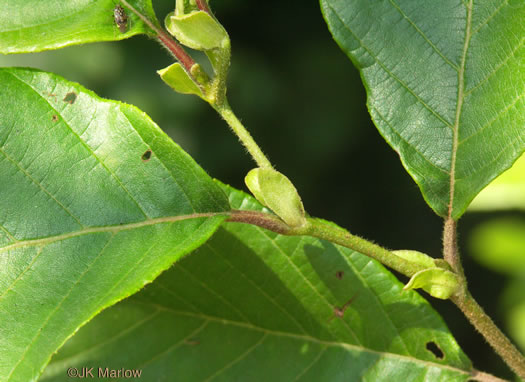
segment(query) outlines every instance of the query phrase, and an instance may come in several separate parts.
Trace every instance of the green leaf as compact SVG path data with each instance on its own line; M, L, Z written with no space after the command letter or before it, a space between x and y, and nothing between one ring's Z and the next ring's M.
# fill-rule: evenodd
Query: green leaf
M428 0L414 1L408 0L370 1L320 0L323 12L334 39L359 69L367 91L369 111L381 134L400 155L402 163L419 186L426 201L438 215L459 218L475 195L494 178L512 165L525 149L525 77L522 70L525 57L524 32L525 2L517 0L504 1Z
M407 290L421 288L427 292L432 296L441 299L447 299L458 291L459 287L459 280L455 273L445 269L436 267L423 270L418 272L412 276L409 282L405 285L404 289Z
M229 203L224 193L186 153L169 139L145 114L132 106L102 99L78 85L51 74L34 70L1 68L0 75L0 180L0 381L26 381L36 379L53 353L83 324L104 308L132 294L154 279L180 257L199 246L213 233L224 218L219 212L229 210Z
M400 283L376 261L350 250L314 238L281 236L253 226L239 223L227 223L202 247L176 264L141 292L102 313L78 332L53 359L44 374L43 382L63 380L67 367L98 366L113 368L141 369L143 380L220 381L328 381L332 382L360 380L381 381L412 381L425 380L466 381L472 368L441 319L426 301L413 291L403 291ZM233 208L261 210L251 197L230 189L230 201ZM341 317L334 317L334 308L340 308L353 298Z
M480 224L474 229L469 238L469 253L480 263L493 270L512 275L520 275L525 276L525 220L516 218L498 218Z
M523 292L525 289L525 278L522 273L522 277L513 279L505 288L503 295L499 300L500 302L500 309L505 312L505 323L509 333L516 344L518 345L522 352L525 352L525 325L522 324L525 322L525 296Z
M97 41L111 41L120 40L137 34L152 33L151 29L133 12L124 4L115 0L74 1L52 0L2 0L0 4L0 54L35 52ZM156 25L159 25L150 0L128 0L129 4L138 12L147 18ZM123 34L114 20L114 9L118 3L122 6L127 17L127 24ZM101 62L104 58L98 58Z
M525 155L522 155L513 165L510 169L506 171L499 176L477 195L469 207L468 211L486 211L516 209L525 210Z
M167 67L156 72L161 76L163 81L171 87L176 91L183 94L193 94L198 96L204 99L204 95L200 88L193 81L179 63L175 63Z

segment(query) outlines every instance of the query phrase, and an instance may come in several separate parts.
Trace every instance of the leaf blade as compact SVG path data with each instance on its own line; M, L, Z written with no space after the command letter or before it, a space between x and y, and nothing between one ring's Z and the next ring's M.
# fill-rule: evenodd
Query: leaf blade
M0 5L0 53L6 54L19 53L27 53L60 48L72 45L100 41L113 41L131 37L136 34L151 33L151 29L145 25L141 19L128 9L125 9L128 27L123 34L115 23L113 13L116 4L115 0L79 1L49 1L43 2L36 0L5 0ZM141 13L157 24L151 0L137 0L128 2Z
M0 95L0 173L3 183L0 193L1 220L0 277L0 336L3 340L0 344L0 380L34 380L56 349L79 327L102 309L135 292L151 281L175 261L207 240L225 218L229 203L224 193L194 161L165 135L145 114L131 106L101 99L78 85L51 74L29 69L1 68L0 75L5 90Z
M366 256L308 237L284 237L257 227L230 222L219 229L214 237L191 256L185 258L140 293L103 312L68 342L51 363L43 376L44 381L59 380L67 367L83 365L104 365L142 370L143 377L154 379L174 375L188 381L209 379L225 381L241 378L255 381L280 380L322 381L345 381L359 376L365 380L392 380L392 374L402 380L430 379L467 380L471 366L440 319L416 293L401 291L402 285L380 265ZM254 199L240 192L229 188L231 208L261 209ZM425 346L429 341L437 344L445 354L445 360L437 359ZM353 295L357 296L347 308L342 318L333 318L333 308L345 304ZM143 343L148 338L153 340L138 352L136 343ZM118 322L125 317L137 317L133 320L126 318L122 327Z
M525 116L516 111L512 112L512 120L499 121L496 107L492 110L486 106L493 101L495 106L503 104L503 109L521 107L525 84L525 79L520 74L520 58L524 53L521 20L525 14L523 4L507 2L495 10L490 2L465 3L459 0L417 3L406 1L365 2L359 1L349 3L337 0L320 0L324 16L335 40L359 69L367 90L369 111L381 134L400 155L403 165L419 186L425 199L438 215L459 218L475 195L496 176L510 166L525 149L524 136L520 128L525 122ZM496 122L489 134L470 143L464 140L474 132L480 133L486 128L480 125L480 121ZM495 71L490 69L499 58L501 70ZM492 93L482 88L485 81L492 82L489 88ZM491 48L502 54L490 55ZM506 94L510 88L512 95L520 94L514 98ZM512 87L496 86L498 82ZM488 149L490 156L483 156Z

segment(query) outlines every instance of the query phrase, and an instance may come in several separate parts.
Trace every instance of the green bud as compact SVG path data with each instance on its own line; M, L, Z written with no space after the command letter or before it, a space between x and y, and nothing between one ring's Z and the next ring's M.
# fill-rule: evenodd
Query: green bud
M412 263L418 264L426 268L431 268L435 267L435 263L433 258L421 252L413 250L398 250L396 251L392 251L395 255L404 259Z
M286 223L291 227L299 227L306 224L305 211L300 197L296 189L292 183L286 176L275 170L270 168L257 168L250 171L245 178L245 183L257 200L262 204L270 209Z
M204 99L204 95L199 87L190 77L182 67L179 63L175 63L167 67L156 72L162 77L160 78L176 91L180 93L187 94L193 94L198 96ZM192 68L192 74L194 71L202 71L202 69L194 67L200 66L196 64Z
M441 268L430 268L418 272L412 276L412 277L403 289L405 290L421 288L427 292L432 296L441 299L447 299L459 290L459 280L455 273Z
M189 13L180 15L172 13L167 16L165 20L166 29L182 44L190 48L197 50L208 50L222 48L225 44L229 44L229 38L225 28L206 12L202 11L193 11Z

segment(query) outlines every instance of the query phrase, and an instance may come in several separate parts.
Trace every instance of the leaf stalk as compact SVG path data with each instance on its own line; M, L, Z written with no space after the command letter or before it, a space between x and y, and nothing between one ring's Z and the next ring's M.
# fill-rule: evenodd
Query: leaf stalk
M420 271L425 269L425 266L417 263L411 262L378 245L358 236L350 234L347 230L343 229L332 223L321 219L313 218L307 218L307 222L304 226L291 228L287 225L276 216L268 213L253 211L245 211L233 210L228 221L239 222L256 225L280 234L291 236L299 236L303 235L310 236L329 241L356 251L375 259L385 265L409 277Z
M213 107L226 122L237 137L244 146L260 168L273 168L271 163L252 137L252 136L233 112L226 99L224 99L222 103L218 105L216 104L212 104Z
M525 379L525 358L485 312L468 291L464 295L451 297L451 301L458 307L469 321L491 346L495 351L503 360L520 378Z
M460 285L459 292L449 298L462 312L467 319L485 339L503 360L520 378L525 379L525 358L513 344L505 334L500 330L468 291L466 278L461 264L457 241L457 224L451 217L445 218L443 238L443 257L451 266L459 278Z

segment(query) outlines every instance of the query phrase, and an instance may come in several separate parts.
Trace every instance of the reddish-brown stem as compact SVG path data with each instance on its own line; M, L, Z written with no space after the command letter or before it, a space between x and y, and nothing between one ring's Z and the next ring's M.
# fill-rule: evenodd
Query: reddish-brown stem
M195 63L191 56L183 49L181 45L171 38L168 34L161 30L157 30L157 36L160 41L172 54L181 64L185 69L189 73L191 73L191 69Z
M211 12L208 6L206 1L204 0L197 0L195 1L198 8L202 11L204 11L210 14L211 14Z
M181 45L171 38L168 34L158 27L146 17L133 7L125 0L121 0L123 5L137 15L150 29L154 31L160 41L181 64L185 69L188 73L192 73L190 71L195 62L187 52L183 49Z
M234 222L245 223L255 225L272 231L277 233L286 235L290 232L290 227L286 225L283 221L276 216L266 213L255 211L246 211L234 210L230 212L230 217L226 220L229 222Z

